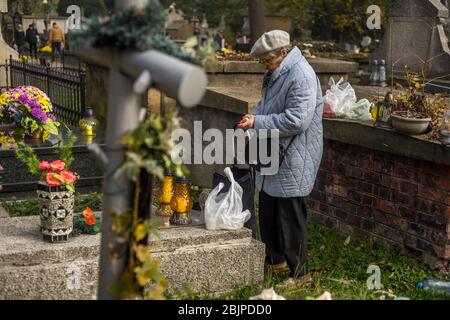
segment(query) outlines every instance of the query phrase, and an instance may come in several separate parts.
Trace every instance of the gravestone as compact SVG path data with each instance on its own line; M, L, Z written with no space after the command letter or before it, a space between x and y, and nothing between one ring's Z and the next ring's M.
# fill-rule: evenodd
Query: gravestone
M388 26L380 47L372 54L371 61L385 59L387 64L389 75L400 76L404 76L404 69L405 65L411 67L413 71L418 72L424 70L427 78L430 79L447 76L446 78L450 79L450 52L448 44L448 35L446 35L449 23L449 10L438 0L395 0L387 13L388 21Z
M185 17L183 12L175 7L175 3L173 3L169 8L165 10L166 19L165 24L165 30L167 35L171 38L175 40L185 41L188 38L192 36L194 31L193 27Z

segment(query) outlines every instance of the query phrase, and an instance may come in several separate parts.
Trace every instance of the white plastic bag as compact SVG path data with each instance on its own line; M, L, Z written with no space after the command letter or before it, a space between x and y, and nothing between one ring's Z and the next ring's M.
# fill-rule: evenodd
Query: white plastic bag
M231 185L227 193L218 195L224 186L221 182L217 187L212 190L207 199L205 205L205 218L206 228L209 230L218 230L222 229L229 230L235 230L243 228L245 222L249 220L251 215L248 210L242 211L243 207L242 199L243 191L241 186L235 182L233 175L230 168L226 168L224 171L231 184Z
M249 298L249 300L286 300L286 298L282 296L277 294L274 290L273 287L269 289L264 289L259 295L255 296Z
M324 98L324 102L329 105L332 111L337 116L344 116L350 112L350 108L355 104L357 100L355 92L351 85L342 78L336 83L331 76L329 83L330 89L326 91L326 94Z
M370 111L372 104L366 99L361 99L361 100L354 104L350 109L346 117L351 119L363 121L368 121L372 120L372 116Z

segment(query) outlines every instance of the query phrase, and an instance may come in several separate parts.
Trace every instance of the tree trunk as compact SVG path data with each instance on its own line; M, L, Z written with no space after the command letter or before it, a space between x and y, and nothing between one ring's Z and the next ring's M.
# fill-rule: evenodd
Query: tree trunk
M265 23L264 4L264 0L249 0L248 7L249 5L249 10L250 32L250 39L251 43L254 44L258 38L262 36L265 31Z

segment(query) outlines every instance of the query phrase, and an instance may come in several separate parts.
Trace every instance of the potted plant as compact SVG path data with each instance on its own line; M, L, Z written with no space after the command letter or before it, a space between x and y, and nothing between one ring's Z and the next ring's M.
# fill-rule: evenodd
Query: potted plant
M58 126L60 125L53 112L53 107L51 101L45 93L37 88L32 86L20 86L9 90L0 95L0 116L2 121L15 124L14 132L14 136L19 137L26 136L46 140L51 134L58 135Z
M424 77L416 73L412 72L410 68L406 67L405 68L406 77L405 78L408 84L408 90L395 98L393 110L390 117L392 126L397 132L410 135L419 135L431 131L433 119L439 109L443 106L439 98L434 98L426 95L422 92L426 85L424 81Z
M67 138L62 140L57 150L59 159L51 161L41 161L30 146L23 141L18 143L18 147L16 153L17 158L26 164L31 174L39 174L40 178L37 187L37 193L39 205L40 217L40 228L44 239L53 242L67 241L73 230L74 206L74 193L75 189L74 185L78 178L76 174L69 169L74 159L71 152L75 139L70 131Z

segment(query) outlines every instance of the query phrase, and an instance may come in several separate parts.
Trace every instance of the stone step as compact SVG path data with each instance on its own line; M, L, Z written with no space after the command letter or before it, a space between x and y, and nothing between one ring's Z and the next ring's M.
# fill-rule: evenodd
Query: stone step
M100 235L89 236L85 235L72 238L66 243L52 244L43 241L39 231L39 217L26 217L2 219L0 229L0 299L90 299L96 296L98 273ZM154 257L160 260L161 270L169 282L170 289L174 290L187 285L193 290L204 293L220 293L230 291L239 286L245 286L263 281L264 247L262 243L251 238L251 231L247 229L232 231L209 231L202 225L188 227L178 227L160 230L158 237L149 242L149 247ZM80 276L78 289L73 279L77 274Z

